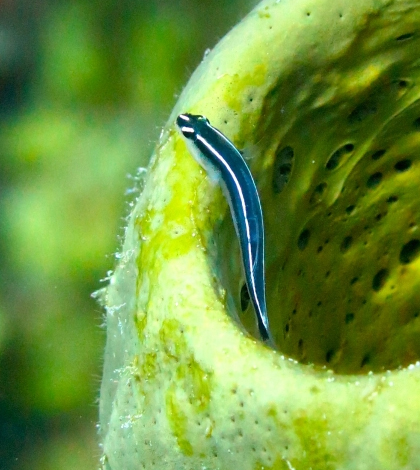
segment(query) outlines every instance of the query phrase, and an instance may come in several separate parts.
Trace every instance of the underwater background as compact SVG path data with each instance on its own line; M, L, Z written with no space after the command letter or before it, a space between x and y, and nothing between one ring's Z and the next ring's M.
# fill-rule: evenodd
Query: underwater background
M97 468L100 454L96 426L98 418L98 398L105 338L102 309L91 294L102 287L115 265L126 217L141 184L141 174L136 169L146 165L160 131L183 87L205 53L255 5L256 1L232 0L221 2L213 0L116 0L90 1L5 0L0 3L0 251L0 469L84 470Z

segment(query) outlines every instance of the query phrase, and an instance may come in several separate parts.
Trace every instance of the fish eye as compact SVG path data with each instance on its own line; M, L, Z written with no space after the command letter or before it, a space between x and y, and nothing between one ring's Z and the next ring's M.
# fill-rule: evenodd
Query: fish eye
M205 122L205 123L210 124L209 120L204 116L200 115L198 118L198 120Z

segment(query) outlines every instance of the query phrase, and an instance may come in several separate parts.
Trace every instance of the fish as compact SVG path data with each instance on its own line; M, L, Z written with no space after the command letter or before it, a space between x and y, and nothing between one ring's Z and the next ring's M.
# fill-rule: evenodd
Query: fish
M266 302L265 285L264 240L264 228L262 208L257 188L251 172L241 153L229 139L217 129L211 125L208 119L204 116L185 113L179 115L176 120L176 126L186 142L189 151L197 162L202 166L212 181L220 184L223 194L229 205L241 252L242 265L246 284L251 302L255 311L257 324L261 340L272 345L273 343L269 325Z

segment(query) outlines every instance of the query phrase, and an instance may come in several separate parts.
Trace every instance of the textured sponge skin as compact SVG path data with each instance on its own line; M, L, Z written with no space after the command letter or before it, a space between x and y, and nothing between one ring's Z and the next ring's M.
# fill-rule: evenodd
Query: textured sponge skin
M420 318L420 235L419 230L420 120L420 3L416 1L264 0L207 55L182 94L158 143L142 193L130 217L119 264L104 295L107 312L107 340L100 406L104 470L174 469L266 470L315 469L420 469ZM210 184L173 128L174 119L181 111L204 114L241 149L249 162L260 191L265 218L268 310L278 351L268 349L257 340L252 309L240 300L243 281L232 223L220 190Z

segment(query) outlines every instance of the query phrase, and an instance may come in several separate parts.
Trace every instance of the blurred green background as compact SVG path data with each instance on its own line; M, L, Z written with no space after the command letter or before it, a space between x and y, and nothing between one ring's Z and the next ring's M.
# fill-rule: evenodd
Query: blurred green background
M115 264L115 254L121 243L125 218L136 195L138 168L146 165L159 133L185 83L202 58L206 49L211 47L256 4L256 0L115 0L91 1L1 0L0 5L0 223L1 277L0 304L0 469L84 470L97 468L100 454L96 429L102 353L104 348L103 312L90 293L106 285L104 279Z

